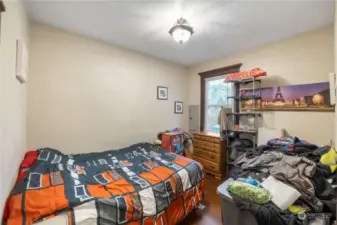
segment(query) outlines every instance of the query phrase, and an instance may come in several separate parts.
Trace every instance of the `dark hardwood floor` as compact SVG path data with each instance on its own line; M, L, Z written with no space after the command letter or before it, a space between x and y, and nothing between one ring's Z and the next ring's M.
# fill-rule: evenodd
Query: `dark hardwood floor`
M221 201L220 197L217 193L216 191L218 186L222 183L221 181L210 176L206 176L205 188L204 197L204 205L207 207L204 209L198 209L193 212L184 219L179 225L221 225Z

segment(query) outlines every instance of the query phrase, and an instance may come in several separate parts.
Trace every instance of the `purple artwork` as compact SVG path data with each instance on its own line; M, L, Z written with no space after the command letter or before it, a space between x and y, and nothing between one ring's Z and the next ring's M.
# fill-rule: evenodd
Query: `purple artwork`
M334 111L334 107L330 103L330 90L328 81L322 83L318 83L298 85L280 86L265 88L255 90L255 95L261 99L255 100L255 110L261 108L262 111ZM252 110L254 105L254 100L250 99L246 100L241 100L241 111L247 111ZM241 96L245 98L253 95L253 90L247 90L241 92Z

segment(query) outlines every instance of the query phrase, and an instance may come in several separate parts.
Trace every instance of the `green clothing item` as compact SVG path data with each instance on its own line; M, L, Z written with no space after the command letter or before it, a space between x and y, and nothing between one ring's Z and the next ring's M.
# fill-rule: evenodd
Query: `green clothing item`
M271 195L268 190L250 185L240 181L231 181L228 185L228 191L235 196L250 200L258 204L265 204L271 200Z

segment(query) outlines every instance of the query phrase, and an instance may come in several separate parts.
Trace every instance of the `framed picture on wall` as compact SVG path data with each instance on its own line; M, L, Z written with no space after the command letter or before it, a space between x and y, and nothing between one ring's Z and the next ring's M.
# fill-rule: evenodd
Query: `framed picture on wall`
M157 99L160 100L167 100L168 98L168 88L166 87L158 86L157 89Z
M183 112L183 102L177 101L175 101L174 108L174 113L178 114L182 114Z
M245 100L241 101L241 111L250 111L254 108L254 104L259 106L261 103L260 111L305 111L328 112L334 112L334 106L330 100L330 86L329 82L320 82L318 83L300 84L283 86L279 86L265 87L261 89L255 89L255 95L253 90L245 90L245 93L241 93L242 96L257 96L260 98L254 103L253 101Z

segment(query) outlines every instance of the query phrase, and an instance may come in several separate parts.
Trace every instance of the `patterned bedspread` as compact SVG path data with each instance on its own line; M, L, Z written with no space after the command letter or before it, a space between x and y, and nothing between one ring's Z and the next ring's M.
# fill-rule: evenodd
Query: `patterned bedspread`
M65 155L56 150L46 148L38 150L38 158L26 175L14 188L8 201L9 205L9 216L5 224L10 225L27 225L56 216L66 216L69 225L85 225L94 224L107 225L128 224L132 225L145 224L151 224L162 225L175 224L180 221L199 204L203 197L204 172L202 167L199 163L192 160L155 147L150 144L138 144L121 150L77 155Z

